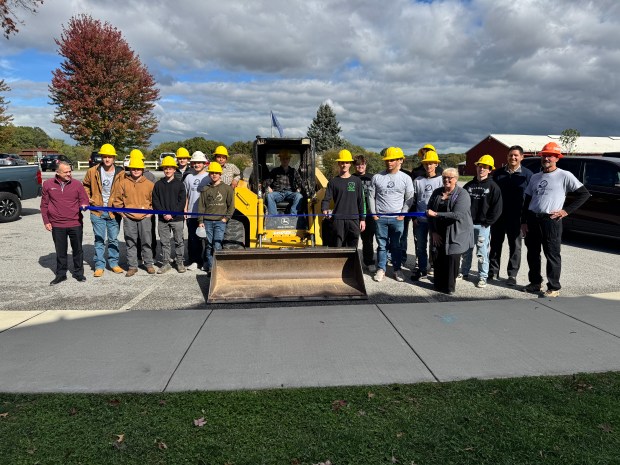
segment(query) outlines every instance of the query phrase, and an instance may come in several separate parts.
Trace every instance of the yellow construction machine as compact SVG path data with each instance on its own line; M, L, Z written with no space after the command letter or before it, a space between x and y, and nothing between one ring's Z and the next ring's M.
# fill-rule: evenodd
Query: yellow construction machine
M323 218L321 214L321 204L327 184L327 179L317 167L314 144L311 138L263 138L258 135L253 145L253 162L250 174L248 169L235 189L235 214L228 224L223 249L215 252L208 297L208 303L223 302L307 301L313 300L367 299L360 259L356 249L322 247L321 228ZM278 203L278 215L268 215L266 210L265 189L270 172L279 165L279 155L283 150L291 155L290 165L299 172L303 184L302 191L303 198L297 215L289 215L289 203Z

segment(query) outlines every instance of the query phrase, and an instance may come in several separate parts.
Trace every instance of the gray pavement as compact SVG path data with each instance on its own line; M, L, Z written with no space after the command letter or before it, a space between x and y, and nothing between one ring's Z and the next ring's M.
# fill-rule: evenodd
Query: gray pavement
M429 382L439 382L462 379L544 375L620 370L620 292L612 293L568 298L402 304L370 304L249 309L164 311L81 311L51 310L38 312L0 311L0 392L146 392L249 389Z

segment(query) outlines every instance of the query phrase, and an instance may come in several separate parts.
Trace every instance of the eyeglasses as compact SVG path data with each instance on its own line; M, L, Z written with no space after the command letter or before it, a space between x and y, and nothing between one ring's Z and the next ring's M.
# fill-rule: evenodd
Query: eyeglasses
M457 178L453 176L454 177L450 177L444 176L442 178L443 181L452 181L450 180Z

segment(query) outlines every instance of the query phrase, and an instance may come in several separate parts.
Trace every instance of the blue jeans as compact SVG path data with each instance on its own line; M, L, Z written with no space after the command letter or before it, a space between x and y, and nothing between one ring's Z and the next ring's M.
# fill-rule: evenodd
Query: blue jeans
M414 229L415 247L418 264L418 268L420 272L426 273L428 269L428 247L429 225L427 221L421 221L418 219L416 226Z
M490 226L474 225L474 230L475 246L477 253L479 278L487 280L489 269ZM471 268L473 247L463 254L461 273L464 275L468 275Z
M100 217L91 212L90 217L94 234L94 247L95 253L94 260L95 269L105 269L106 260L105 259L106 236L107 234L108 260L110 269L119 265L119 256L118 235L120 231L120 218L111 218L108 212L102 212Z
M213 254L215 250L221 250L226 228L226 223L220 220L216 221L208 220L204 222L206 233L204 256L204 266L206 271L211 271L213 260Z
M291 201L290 214L292 215L296 215L298 211L298 206L303 197L301 193L297 192L289 191L275 191L266 194L266 198L268 213L270 215L277 215L277 203L285 201Z
M400 239L403 233L404 224L404 220L397 220L396 217L381 216L376 222L376 226L375 237L378 245L377 254L378 267L386 272L387 266L387 252L386 247L389 240L393 269L396 271L401 269L401 256Z

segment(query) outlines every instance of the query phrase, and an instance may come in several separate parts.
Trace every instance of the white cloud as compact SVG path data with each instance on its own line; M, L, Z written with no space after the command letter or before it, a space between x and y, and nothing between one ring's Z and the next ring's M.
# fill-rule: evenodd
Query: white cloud
M423 143L432 142L442 151L465 149L491 132L549 134L574 126L585 135L619 134L616 122L620 114L618 75L620 71L620 3L614 0L583 2L575 0L487 0L423 2L388 0L379 4L370 0L292 0L147 2L142 0L96 2L92 0L48 0L36 16L23 16L25 24L0 52L0 76L19 76L19 51L29 49L55 54L55 40L72 15L86 12L117 27L156 78L163 94L156 113L161 117L160 132L153 142L205 135L228 143L270 133L269 111L273 109L289 136L303 135L322 101L332 101L344 135L351 142L377 150L387 145L398 145L411 154ZM48 118L53 109L49 106L36 110L32 105L10 108L18 124L38 118ZM42 69L40 86L33 94L45 93L51 69ZM30 84L12 81L11 87L25 93ZM41 120L36 125L48 130L52 123Z

